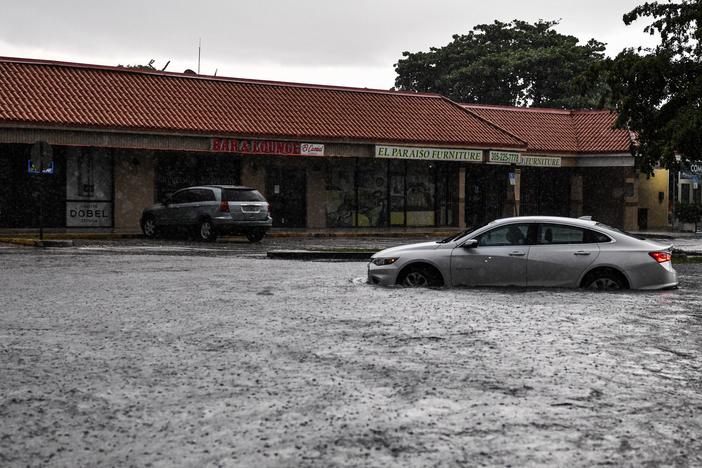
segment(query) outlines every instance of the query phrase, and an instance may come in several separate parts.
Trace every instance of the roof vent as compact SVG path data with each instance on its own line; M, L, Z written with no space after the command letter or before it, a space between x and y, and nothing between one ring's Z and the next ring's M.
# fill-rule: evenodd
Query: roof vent
M197 73L191 69L186 69L183 73L183 74L188 75L197 75Z

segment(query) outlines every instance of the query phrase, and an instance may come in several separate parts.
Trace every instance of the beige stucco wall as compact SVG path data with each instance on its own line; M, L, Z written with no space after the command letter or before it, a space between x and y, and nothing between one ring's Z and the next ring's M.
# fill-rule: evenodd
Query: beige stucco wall
M257 190L265 196L268 196L265 191L265 171L263 162L258 160L255 158L244 158L242 161L240 179L241 185L251 187Z
M306 198L307 208L307 228L322 228L326 227L326 203L325 180L325 174L320 165L312 165L307 168Z
M140 227L139 223L142 210L155 202L155 158L153 153L124 151L115 150L114 155L114 185L115 189L114 204L114 229L121 231L138 231Z
M648 229L666 229L670 227L668 223L669 191L669 171L665 169L657 169L650 178L643 174L639 175L639 208L648 208ZM661 191L663 194L662 200L658 198Z
M570 177L570 216L577 218L583 216L583 176L579 174L572 174Z

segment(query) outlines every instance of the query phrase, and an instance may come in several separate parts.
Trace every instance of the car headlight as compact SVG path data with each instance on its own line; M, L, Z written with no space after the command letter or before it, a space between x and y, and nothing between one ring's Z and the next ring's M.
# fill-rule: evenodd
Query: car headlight
M372 259L372 263L378 266L389 265L395 263L398 259L398 257L394 257L384 258L380 257L382 258L376 258Z

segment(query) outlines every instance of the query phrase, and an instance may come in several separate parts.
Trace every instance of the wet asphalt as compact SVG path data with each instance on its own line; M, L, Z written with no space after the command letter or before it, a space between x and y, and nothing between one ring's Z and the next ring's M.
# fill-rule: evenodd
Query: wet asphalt
M0 247L0 466L430 466L565 466L702 466L702 264L677 264L682 287L675 291L602 293L573 290L467 289L413 290L374 287L365 283L365 262L298 262L263 258L276 239L257 244L227 242L204 246L183 241L83 242L73 249ZM333 239L304 240L325 249ZM368 249L363 239L351 239L347 244ZM387 239L387 246L409 242L405 239ZM295 248L288 239L274 248Z

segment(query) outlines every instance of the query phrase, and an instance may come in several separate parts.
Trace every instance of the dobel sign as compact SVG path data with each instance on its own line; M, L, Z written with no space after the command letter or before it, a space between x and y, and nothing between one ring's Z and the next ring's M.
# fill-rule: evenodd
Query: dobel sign
M66 223L68 227L110 227L112 216L111 209L112 207L111 202L66 202Z

